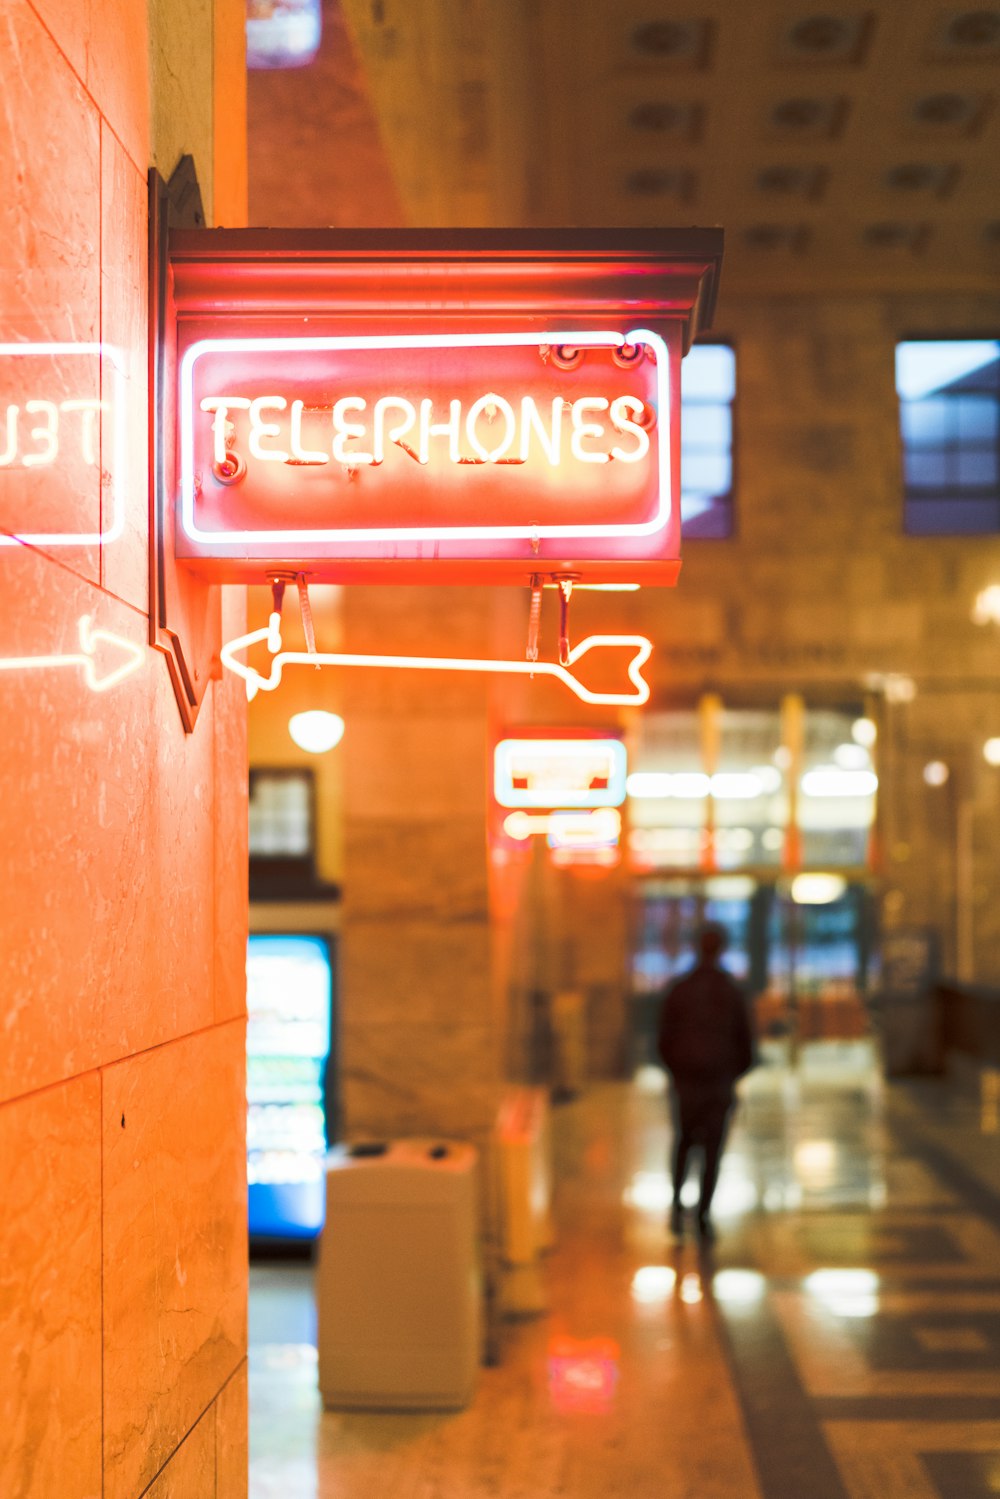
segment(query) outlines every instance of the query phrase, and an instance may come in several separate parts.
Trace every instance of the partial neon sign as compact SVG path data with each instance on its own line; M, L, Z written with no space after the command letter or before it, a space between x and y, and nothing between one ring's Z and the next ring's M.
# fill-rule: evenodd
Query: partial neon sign
M626 792L627 758L624 744L618 739L581 738L508 738L499 742L494 752L494 795L500 806L518 808L583 808L616 807L624 803Z
M672 482L672 382L670 349L652 329L537 329L513 331L353 336L200 338L184 349L179 365L178 470L178 554L188 558L326 564L381 561L498 564L504 577L517 562L521 574L579 572L576 564L632 558L675 566L678 529ZM312 566L312 575L336 576L336 566Z
M119 351L99 343L30 343L0 344L0 540L0 547L24 543L48 547L108 544L119 537L124 527L125 421L125 376ZM71 525L80 508L80 474L92 469L108 476L107 519L95 528L80 530ZM98 393L103 373L108 374L108 399Z
M96 694L107 691L138 670L145 660L145 651L142 647L112 632L94 627L90 615L84 615L78 620L79 652L0 658L0 671L20 672L68 668L82 668L85 685Z
M524 842L535 836L544 836L550 849L587 849L616 847L621 831L621 815L615 808L603 807L595 810L536 813L521 810L511 811L503 821L503 832L515 841Z

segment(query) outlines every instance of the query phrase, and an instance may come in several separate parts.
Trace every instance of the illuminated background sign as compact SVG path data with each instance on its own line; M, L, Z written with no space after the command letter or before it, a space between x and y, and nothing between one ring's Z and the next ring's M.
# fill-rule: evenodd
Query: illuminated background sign
M0 533L0 548L24 543L46 547L108 544L120 536L123 527L126 424L124 418L124 373L119 353L97 343L34 343L0 344ZM92 497L92 525L80 525L81 503ZM109 498L102 511L102 492ZM108 475L106 490L101 475Z
M498 742L494 754L494 797L501 806L515 808L612 808L623 804L626 793L626 749L620 740L608 738L509 738Z

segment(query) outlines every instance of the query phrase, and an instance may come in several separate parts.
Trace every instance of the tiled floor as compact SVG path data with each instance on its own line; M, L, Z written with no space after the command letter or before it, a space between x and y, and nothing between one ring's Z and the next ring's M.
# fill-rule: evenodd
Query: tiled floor
M648 1499L985 1499L1000 1494L1000 1137L983 1133L976 1109L939 1082L883 1087L865 1045L807 1046L795 1072L774 1064L751 1075L715 1199L719 1241L711 1252L672 1242L665 1231L668 1136L661 1075L642 1071L633 1084L600 1084L555 1111L557 1245L546 1264L550 1306L545 1316L504 1326L499 1366L483 1369L471 1408L457 1414L323 1413L319 1399L310 1270L305 1266L254 1266L251 1277L251 1499Z

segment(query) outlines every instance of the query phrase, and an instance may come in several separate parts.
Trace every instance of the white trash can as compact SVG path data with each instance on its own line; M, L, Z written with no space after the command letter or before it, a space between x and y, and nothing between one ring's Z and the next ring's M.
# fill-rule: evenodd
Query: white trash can
M385 1144L338 1147L327 1156L325 1226L320 1239L317 1275L319 1380L324 1406L335 1408L379 1408L457 1409L470 1401L480 1361L482 1297L477 1228L476 1150L464 1143L409 1138Z

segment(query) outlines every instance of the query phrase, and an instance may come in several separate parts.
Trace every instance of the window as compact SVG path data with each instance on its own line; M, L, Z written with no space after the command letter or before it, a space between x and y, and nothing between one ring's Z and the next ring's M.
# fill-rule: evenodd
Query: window
M319 49L322 31L321 0L248 0L246 26L246 60L248 68L266 69L300 67L313 61Z
M896 354L896 382L899 401L904 473L905 530L913 535L956 535L1000 532L1000 340L924 340L899 343Z
M312 771L285 768L265 769L251 769L249 791L249 879L251 900L275 900L314 897L319 891L315 869L315 786Z
M694 345L681 364L682 415L681 468L681 508L683 535L688 538L726 538L732 534L733 428L732 418L736 376L734 350L725 344Z
M313 858L313 790L311 774L307 772L274 770L251 772L249 806L249 851L251 858Z

